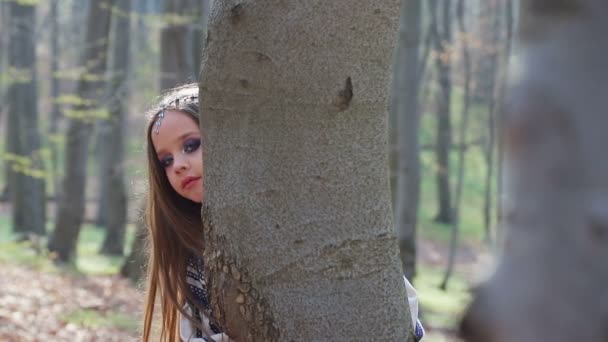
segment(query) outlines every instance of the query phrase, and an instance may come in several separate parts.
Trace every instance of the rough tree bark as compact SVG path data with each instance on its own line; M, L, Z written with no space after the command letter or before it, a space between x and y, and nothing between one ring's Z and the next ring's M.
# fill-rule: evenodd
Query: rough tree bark
M452 205L450 185L450 165L449 156L452 142L451 123L451 95L452 91L451 72L451 47L452 43L451 16L451 1L443 1L441 6L438 9L437 0L430 0L430 6L432 21L431 27L433 34L433 39L435 51L437 55L435 59L438 75L437 74L440 91L438 102L437 115L437 126L436 147L437 169L436 173L438 208L438 212L435 219L438 222L449 224L453 221L452 212ZM441 10L441 16L439 19L437 11Z
M126 119L128 112L129 94L127 82L129 69L130 23L130 16L121 14L130 13L131 9L130 1L118 1L116 5L116 13L112 15L113 28L112 53L113 54L108 91L110 95L110 115L108 119L101 122L99 126L100 134L104 141L105 146L100 150L103 154L100 158L100 172L106 176L107 186L103 205L105 209L103 213L106 230L105 237L99 252L109 255L123 255L126 230L128 205L125 180L124 163L125 146L124 139Z
M8 137L13 140L8 142L9 151L12 155L11 166L8 180L11 185L12 219L13 230L17 233L24 235L30 233L45 234L46 213L45 182L39 128L37 104L38 96L36 71L35 32L36 24L35 5L10 2L10 34L8 54L9 67L17 77L8 88L7 96L9 119L9 126L16 131L9 131Z
M398 165L396 175L396 185L393 196L395 198L393 208L403 270L405 275L409 280L414 278L416 271L416 229L420 187L420 181L419 114L419 93L421 78L421 60L420 56L422 4L421 0L404 0L401 2L400 31L393 77L391 115L396 126L394 138L398 143L395 163Z
M502 132L505 151L505 190L508 200L504 205L505 243L502 257L492 278L477 291L475 299L462 325L467 341L483 342L582 341L598 342L608 340L606 300L608 293L608 269L605 265L608 255L608 160L602 157L602 152L608 142L608 119L605 108L605 91L608 86L608 41L604 38L608 27L608 2L601 0L528 0L521 2L517 72L512 75L514 83L507 98Z
M375 2L358 0L349 2L278 0L274 1L214 1L210 19L208 46L204 53L201 85L202 127L206 135L204 224L206 273L211 291L211 302L219 322L241 341L352 341L357 340L410 341L411 332L395 233L392 227L388 174L386 111L392 51L395 44L399 10L397 0Z
M72 259L83 220L85 205L86 175L86 168L92 124L96 118L91 114L103 105L101 101L105 90L107 47L110 22L110 13L109 9L112 5L112 1L102 0L93 0L89 8L86 40L88 47L83 54L81 64L88 66L86 74L81 77L78 83L78 94L85 102L75 108L74 117L70 118L66 139L64 176L55 229L48 244L49 250L57 252L58 261L67 262Z

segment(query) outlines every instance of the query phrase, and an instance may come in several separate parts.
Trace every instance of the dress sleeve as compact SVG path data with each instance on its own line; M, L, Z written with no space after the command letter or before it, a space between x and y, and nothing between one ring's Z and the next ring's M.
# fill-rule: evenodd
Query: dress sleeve
M200 318L199 322L201 322L204 328L202 331L192 324L190 319L182 314L180 314L180 337L183 342L234 342L226 334L220 333L214 333L212 328L209 323L209 319L203 314L195 315L191 307L187 303L184 307L185 311L194 317Z
M425 333L424 329L418 317L419 310L418 305L419 305L417 293L415 289L407 279L405 276L403 277L406 289L412 322L412 326L414 330L414 336L417 341L421 341Z

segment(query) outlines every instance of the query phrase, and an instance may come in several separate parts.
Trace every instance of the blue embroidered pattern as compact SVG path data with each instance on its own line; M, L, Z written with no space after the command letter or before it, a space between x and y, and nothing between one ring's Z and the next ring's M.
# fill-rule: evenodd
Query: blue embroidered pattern
M210 307L208 297L207 288L202 269L203 265L202 259L195 257L190 257L188 260L186 270L186 280L192 296L193 296L197 303L196 304L206 310L210 311ZM200 311L195 305L194 316L200 324L203 322ZM202 330L196 327L196 337L201 338L206 341L213 341L204 336ZM214 334L218 334L222 332L214 323L210 322L209 327Z
M416 325L414 329L414 333L415 341L417 342L421 340L424 335L424 330L420 321L418 320L417 319Z

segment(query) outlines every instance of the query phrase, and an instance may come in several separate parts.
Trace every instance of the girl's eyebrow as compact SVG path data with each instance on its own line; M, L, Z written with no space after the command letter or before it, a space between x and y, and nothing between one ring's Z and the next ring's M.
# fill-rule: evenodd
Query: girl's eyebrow
M183 134L177 137L178 138L174 141L182 141L189 136L193 135L194 134L199 134L200 136L200 132L198 130L196 131L190 131ZM156 154L157 154L157 158L160 159L161 157L165 152L162 148L161 150L158 150Z
M177 138L177 141L181 141L185 139L187 137L194 134L199 134L200 136L200 132L198 131L189 131L191 132L187 132L181 135Z

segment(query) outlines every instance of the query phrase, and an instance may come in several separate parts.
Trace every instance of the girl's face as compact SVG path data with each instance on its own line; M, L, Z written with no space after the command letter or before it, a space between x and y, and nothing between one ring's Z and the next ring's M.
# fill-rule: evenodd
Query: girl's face
M164 168L168 179L171 185L176 192L182 196L195 202L201 203L203 199L203 167L201 137L198 124L187 114L178 111L170 110L166 110L157 134L154 126L151 131L151 139L159 161Z

